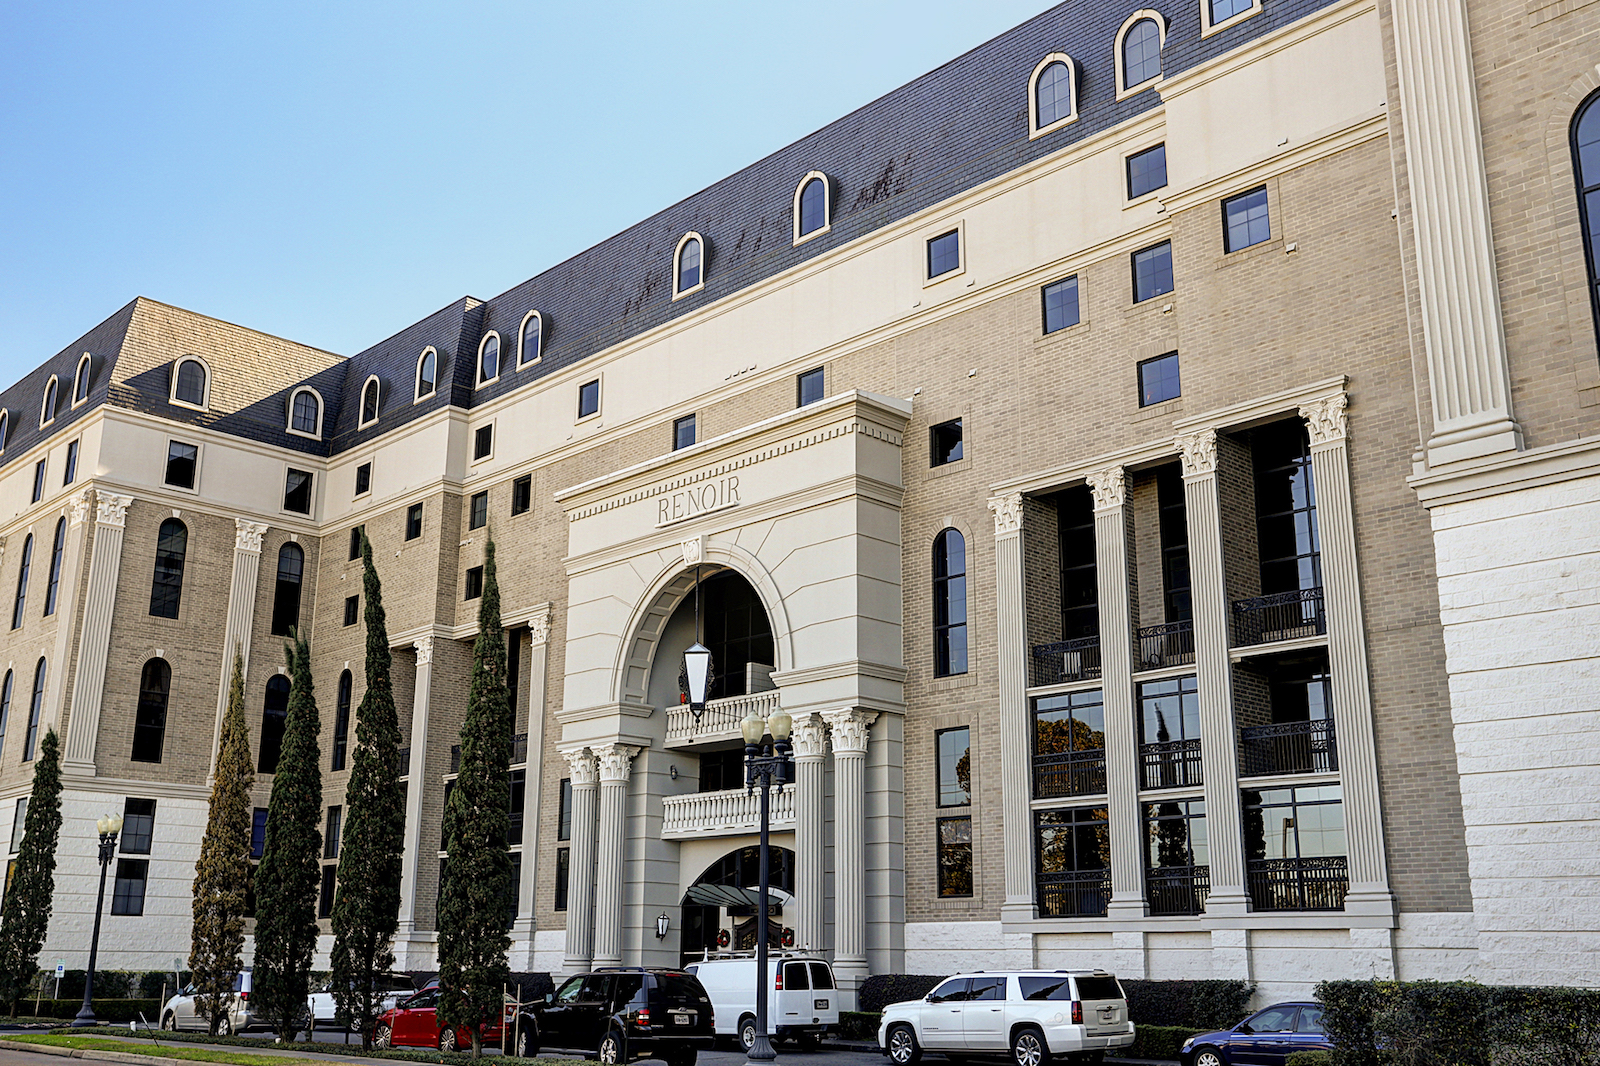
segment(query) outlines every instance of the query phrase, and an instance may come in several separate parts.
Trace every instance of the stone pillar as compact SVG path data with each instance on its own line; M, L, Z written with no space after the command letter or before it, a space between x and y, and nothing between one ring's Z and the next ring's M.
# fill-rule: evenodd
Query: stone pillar
M795 805L796 809L795 847L796 853L795 891L797 916L795 922L796 944L802 949L818 951L826 950L825 817L825 776L826 726L821 716L813 710L794 716L792 742L796 773Z
M871 724L878 714L850 709L823 714L829 728L834 756L835 792L835 936L834 967L842 989L852 998L868 974L866 954L865 871L865 764Z
M594 916L595 890L596 812L598 770L595 758L587 747L562 752L568 763L572 797L572 817L570 847L566 942L563 973L577 973L589 969L594 951L595 929Z
M1032 835L1032 762L1028 700L1027 641L1024 594L1024 571L1021 538L1022 497L1019 493L988 500L995 522L996 603L996 641L998 660L998 709L1000 729L1001 784L1005 899L1002 908L1003 922L1029 922L1035 917Z
M1212 917L1244 913L1249 907L1245 881L1238 781L1237 734L1233 716L1230 649L1230 605L1225 578L1224 548L1220 520L1215 431L1206 430L1178 438L1182 461L1189 542L1196 666L1211 887L1205 911Z
M236 648L243 657L247 680L263 536L269 527L265 524L236 519L236 541L228 606L223 637L223 653L213 740L211 747L210 773L214 775L220 740L220 731L230 691Z
M1112 886L1112 896L1108 917L1138 919L1145 917L1142 830L1138 797L1137 738L1133 718L1131 596L1128 556L1128 517L1127 478L1121 466L1090 474L1088 480L1094 499L1096 561L1105 728L1106 771Z
M593 966L621 966L621 946L627 789L632 760L643 749L626 745L611 744L594 748L593 753L598 760L599 780L599 823L596 838L596 852L593 954Z
M1346 395L1342 393L1299 409L1308 426L1321 549L1335 735L1341 777L1350 885L1345 912L1393 915L1394 905L1387 878L1371 699L1347 449Z
M432 670L433 636L425 636L414 642L416 661L409 763L405 770L409 778L406 796L405 824L398 940L404 940L417 931L418 866L423 852L422 840L423 802L426 782L425 773L428 736L427 732Z
M518 916L513 929L514 953L519 950L515 942L520 938L525 945L525 959L513 959L514 969L518 961L525 961L524 970L531 970L533 965L533 939L536 929L535 896L540 855L539 834L543 771L543 750L549 638L552 620L549 605L537 608L529 620L530 664L527 676L527 777L525 799L521 875L518 890Z
M96 492L96 524L82 624L63 763L65 772L93 777L98 732L127 511L134 497L101 491Z
M79 622L76 609L78 584L82 566L84 521L93 502L93 489L86 488L70 497L67 508L67 523L58 591L56 616L58 620L54 648L50 662L59 665L50 671L43 719L47 726L59 729L62 717L66 675L65 664L69 661L72 638Z

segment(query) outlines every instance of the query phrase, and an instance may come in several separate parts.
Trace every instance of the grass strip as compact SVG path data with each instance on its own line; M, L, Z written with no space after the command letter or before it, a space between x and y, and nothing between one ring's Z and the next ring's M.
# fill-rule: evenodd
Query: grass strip
M58 1028L47 1034L56 1037L79 1038L87 1036L119 1037L111 1042L118 1049L171 1058L183 1057L164 1053L170 1046L184 1043L226 1046L258 1050L290 1051L307 1057L298 1061L317 1066L328 1066L314 1057L321 1055L359 1057L431 1064L435 1066L475 1066L469 1052L445 1053L435 1049L376 1049L363 1053L359 1036L352 1034L352 1044L296 1042L290 1045L280 1044L270 1039L216 1036L193 1032L163 1031L158 1033L160 1050L150 1050L150 1045L142 1042L150 1038L150 1031L141 1027L137 1035L138 1043L129 1038L136 1036L125 1026L101 1026L80 1029ZM591 1066L583 1060L566 1058L525 1059L496 1054L494 1062L508 1066ZM267 1056L255 1055L252 1060L266 1059L272 1066L285 1066L296 1061L279 1055ZM23 1040L38 1039L30 1034L18 1034L5 1039Z
M221 1063L231 1066L297 1066L312 1060L298 1060L285 1057L233 1052L207 1048L186 1048L148 1045L99 1037L70 1036L50 1034L16 1034L3 1037L10 1042L46 1045L93 1051L109 1051L165 1058Z

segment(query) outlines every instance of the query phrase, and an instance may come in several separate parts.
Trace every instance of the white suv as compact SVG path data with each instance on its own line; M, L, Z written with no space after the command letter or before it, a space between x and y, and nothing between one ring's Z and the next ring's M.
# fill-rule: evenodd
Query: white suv
M1108 1050L1127 1047L1134 1041L1134 1026L1129 1020L1126 998L1114 975L1103 971L1054 971L983 972L957 975L942 982L923 999L889 1005L884 1010L877 1043L895 1066L914 1066L925 1051L941 1052L951 1059L1009 1055L1017 1066L1047 1066L1051 1059L1097 1063Z

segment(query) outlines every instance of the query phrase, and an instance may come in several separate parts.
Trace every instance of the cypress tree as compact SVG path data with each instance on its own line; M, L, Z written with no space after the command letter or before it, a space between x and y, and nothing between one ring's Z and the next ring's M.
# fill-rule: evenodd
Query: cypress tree
M209 1031L214 1034L231 998L235 979L241 970L247 892L249 885L252 818L249 793L255 781L244 709L242 653L236 648L235 662L221 732L206 829L193 885L193 920L190 962L199 1015L207 1019Z
M461 759L459 775L444 814L444 839L448 856L441 888L438 920L441 999L437 1013L445 1025L470 1030L474 1058L481 1053L483 1025L493 1023L501 1016L503 987L509 979L508 901L513 886L507 841L509 818L509 770L513 724L505 683L506 649L501 624L493 538L486 543L483 585L468 707L461 731Z
M322 795L318 739L320 722L311 674L307 641L295 632L286 648L291 687L281 753L270 793L264 852L256 877L257 916L252 993L272 1029L286 1042L294 1038L306 1009L310 966L319 930L316 921L322 839L319 826Z
M18 999L38 972L38 957L47 933L52 910L57 845L61 823L59 741L52 727L41 743L14 874L0 910L0 998L16 1015Z
M362 1034L363 1049L370 1049L372 1028L377 1015L376 978L394 965L393 939L398 927L402 851L404 847L405 807L397 749L401 739L391 684L391 658L379 578L374 567L371 546L363 532L361 543L366 634L366 691L357 710L356 744L346 796L344 824L333 914L332 988L341 1015Z

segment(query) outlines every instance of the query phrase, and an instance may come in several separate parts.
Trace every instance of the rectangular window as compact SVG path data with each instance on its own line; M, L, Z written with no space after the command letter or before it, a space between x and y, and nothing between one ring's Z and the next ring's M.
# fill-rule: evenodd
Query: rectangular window
M508 883L507 916L506 924L508 929L514 924L518 914L518 906L520 891L522 856L521 851L511 852L510 858L511 866L511 876Z
M371 488L372 463L368 462L359 465L355 472L355 496L360 496L369 492Z
M480 598L483 590L483 567L479 566L467 569L465 577L465 601Z
M802 407L821 400L824 396L824 369L820 367L800 374L797 378L797 406Z
M118 858L113 898L110 913L114 915L139 916L143 914L145 892L148 875L149 860Z
M335 899L336 876L337 864L326 864L321 867L321 879L317 915L318 919L328 919L332 916Z
M511 512L513 516L525 513L531 508L531 475L522 475L514 480L512 486Z
M1128 156L1126 161L1127 171L1128 197L1131 200L1168 185L1164 143Z
M1173 291L1174 287L1171 242L1169 241L1132 253L1131 257L1133 278L1134 302L1141 302Z
M508 845L516 846L522 844L523 828L526 799L527 773L525 768L510 771L509 778L510 798L508 812L508 822L507 841Z
M354 561L361 558L361 543L364 532L364 525L359 525L349 530L348 561Z
M1147 406L1177 398L1181 396L1178 353L1172 352L1138 364L1140 407Z
M490 424L479 428L475 431L473 460L479 460L487 457L492 454L493 446L493 434L494 426Z
M151 854L156 803L155 799L133 798L125 798L124 821L120 842L120 851L124 854Z
M69 443L67 453L63 481L63 486L72 484L75 479L78 460L80 442L75 440Z
M940 731L936 734L938 806L944 807L969 805L971 801L970 734L968 726Z
M930 466L937 467L958 461L963 458L963 443L962 420L959 418L930 427Z
M1225 252L1233 252L1267 241L1271 238L1266 188L1264 186L1222 201L1223 224L1225 235Z
M1044 286L1042 292L1043 333L1049 334L1076 324L1080 321L1078 281L1076 275Z
M169 443L169 447L164 480L167 485L188 489L195 488L198 446L174 441Z
M927 277L931 279L959 269L960 265L960 235L958 230L953 230L927 240Z
M1139 683L1138 690L1140 745L1141 788L1154 789L1201 786L1202 782L1201 748L1196 677L1191 676Z
M568 904L568 888L570 868L570 848L558 848L556 856L556 862L553 911L566 911Z
M1152 915L1197 914L1202 913L1209 890L1209 859L1203 799L1169 801L1144 805L1145 835L1146 894Z
M571 839L572 804L572 787L570 779L561 779L559 789L557 839L563 841Z
M42 459L36 463L32 491L31 502L38 503L42 498L44 490L46 473L46 460Z
M469 523L469 529L479 529L487 524L488 491L483 491L473 495L470 500Z
M344 602L344 626L348 627L356 625L359 617L359 594L347 597Z
M692 446L696 441L696 417L693 413L674 420L673 428L673 450L679 450Z
M265 833L268 809L263 807L253 808L251 840L251 858L260 859L264 853Z
M417 503L409 506L406 519L405 537L407 541L419 538L422 532L423 503Z
M970 817L938 818L938 893L940 897L967 897L973 895L972 829Z
M9 852L15 855L19 850L21 841L24 835L26 814L30 797L21 797L16 802L14 819L11 832Z
M1106 792L1105 721L1102 691L1098 689L1037 698L1034 702L1034 798L1044 799L1080 795L1094 795Z
M312 473L291 468L287 470L283 506L283 510L295 513L309 514L311 510Z
M330 860L337 859L339 855L342 825L342 806L330 806L327 810L323 843L323 858Z
M578 418L582 419L595 414L599 411L600 399L600 380L595 380L580 386L578 398Z
M1100 807L1041 811L1035 814L1035 845L1038 912L1041 917L1098 916L1105 914L1110 892L1109 847L1107 808Z
M1211 24L1215 26L1239 13L1249 10L1252 5L1252 0L1207 0L1210 4L1211 18Z
M1341 786L1328 785L1242 791L1246 875L1254 910L1342 910L1348 879Z

